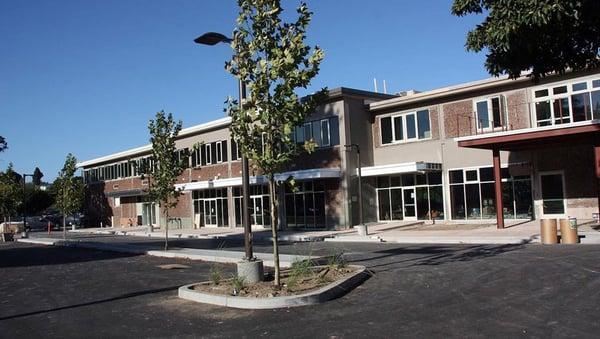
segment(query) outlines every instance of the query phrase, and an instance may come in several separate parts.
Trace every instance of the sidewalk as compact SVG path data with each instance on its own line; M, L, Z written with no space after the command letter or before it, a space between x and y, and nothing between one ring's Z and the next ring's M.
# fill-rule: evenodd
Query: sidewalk
M169 229L169 239L218 239L234 237L238 237L243 238L244 230L240 227L233 228L227 227L211 228L203 227L199 229ZM136 226L134 227L124 227L84 228L68 231L69 233L80 234L93 234L116 235L143 237L152 237L165 238L165 231L159 229L152 232L148 232L148 226ZM356 233L355 229L348 230L327 230L323 231L319 230L311 231L303 230L295 231L293 230L279 231L278 234L279 241L299 242L322 241L326 238L330 238L338 235ZM270 229L263 229L257 230L252 231L254 240L270 241L272 237Z
M143 244L123 243L110 243L98 241L70 239L65 240L54 238L23 238L17 240L18 242L51 246L92 249L106 251L171 258L175 258L225 263L235 263L240 262L244 256L244 251L216 250L188 248L172 248L167 251L161 250L160 246ZM315 256L311 256L280 254L280 266L286 268L290 267L295 262L310 259L318 259L321 257ZM273 253L262 253L254 252L255 257L262 260L265 266L274 266Z
M540 243L539 219L534 221L515 222L502 229L497 229L495 224L460 224L450 223L428 224L391 224L387 228L380 225L369 225L369 235L360 237L357 233L339 235L324 241L339 242L383 242L413 244L511 244ZM590 226L590 223L584 221L579 229L581 244L600 243L600 231Z

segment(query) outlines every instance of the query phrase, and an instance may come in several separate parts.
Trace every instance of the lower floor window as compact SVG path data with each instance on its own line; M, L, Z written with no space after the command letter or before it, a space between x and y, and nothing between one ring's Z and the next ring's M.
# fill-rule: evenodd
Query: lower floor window
M495 188L494 181L490 181L491 166L486 168L464 170L466 182L462 182L462 175L457 181L460 183L450 183L450 189L451 215L452 219L462 220L485 219L492 219L496 217L495 192ZM503 170L502 189L503 214L505 219L529 219L533 217L533 209L531 179L529 176L521 176L511 177L507 170ZM473 171L473 175L470 179L466 175ZM451 172L462 172L463 170L452 170Z
M268 186L250 186L250 191L249 193L250 197L249 202L250 220L250 224L254 226L270 226L270 202L268 190ZM237 186L234 190L234 197L236 227L243 227L243 204L242 189Z
M326 227L325 198L325 188L323 183L319 181L298 182L295 190L286 186L285 203L285 219L288 228L322 228Z
M227 189L207 189L209 190L193 191L194 215L194 222L199 226L214 226L221 227L228 226L228 212Z
M427 220L444 219L443 188L441 184L441 172L435 172L427 175L421 174L405 174L401 176L383 177L377 177L377 183L378 219L381 221L413 219L422 220Z

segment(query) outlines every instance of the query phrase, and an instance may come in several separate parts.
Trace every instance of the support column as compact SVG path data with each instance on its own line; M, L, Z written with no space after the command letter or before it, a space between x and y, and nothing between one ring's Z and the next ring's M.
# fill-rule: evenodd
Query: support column
M500 156L499 149L493 149L493 166L495 189L495 202L497 218L497 229L503 229L504 227L503 205L502 198L502 182L500 160Z

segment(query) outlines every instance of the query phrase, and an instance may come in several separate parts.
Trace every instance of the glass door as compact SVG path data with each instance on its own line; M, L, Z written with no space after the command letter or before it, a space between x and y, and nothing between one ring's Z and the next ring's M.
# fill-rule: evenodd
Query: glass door
M142 224L146 226L149 225L156 225L156 207L155 203L143 203L142 206Z
M262 226L263 224L263 214L262 197L260 196L254 196L252 197L251 198L252 209L251 218L251 224L254 226Z
M542 213L544 217L563 217L566 213L564 190L563 172L547 172L545 173L540 173L540 183L542 199Z
M416 220L416 216L415 193L415 189L414 187L411 187L407 188L403 188L404 215L404 219L407 220Z
M216 227L218 226L217 221L217 216L216 199L206 199L203 201L204 209L204 222L205 226L210 227Z

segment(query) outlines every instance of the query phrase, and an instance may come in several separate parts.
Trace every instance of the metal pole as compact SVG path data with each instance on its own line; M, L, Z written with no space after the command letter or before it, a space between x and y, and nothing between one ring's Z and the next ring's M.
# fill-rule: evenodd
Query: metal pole
M26 226L26 176L28 175L24 174L23 175L23 199L22 203L23 213L22 217L23 219L23 229L22 236L24 239L27 235Z
M254 260L252 241L252 234L250 222L249 203L250 198L249 195L249 166L247 157L242 152L242 221L244 229L245 258L248 261ZM239 79L239 107L241 108L246 96L246 86L242 79Z
M358 184L359 206L359 223L360 225L364 225L363 214L363 207L362 186L362 178L361 167L360 150L359 145L355 145L357 150L358 170Z

